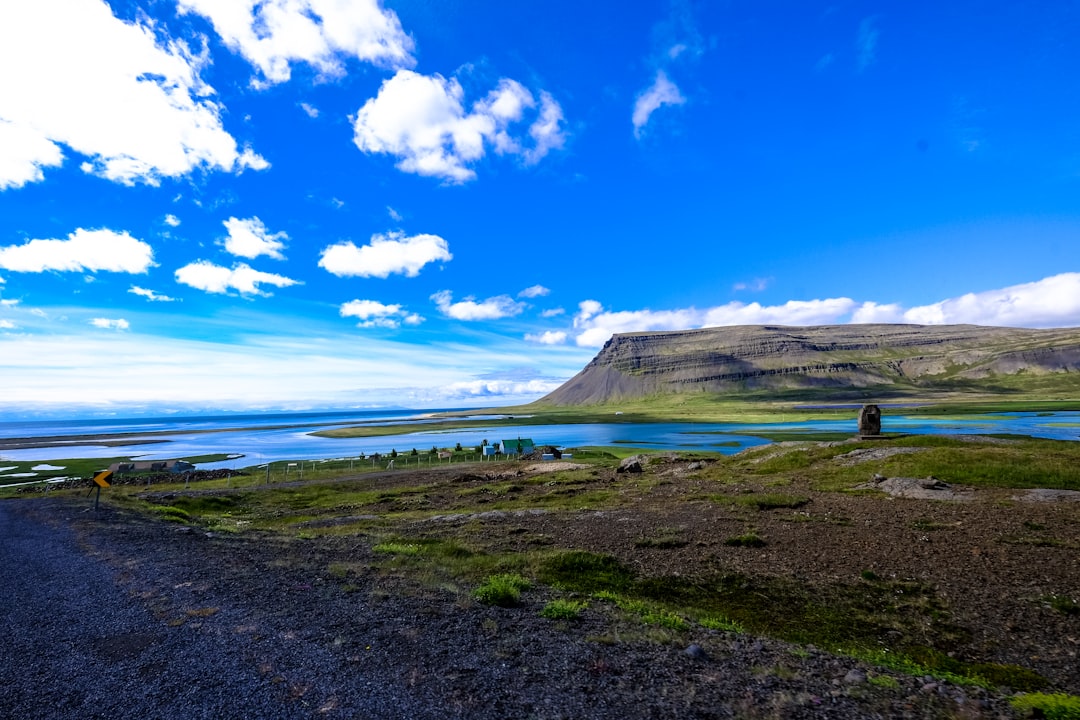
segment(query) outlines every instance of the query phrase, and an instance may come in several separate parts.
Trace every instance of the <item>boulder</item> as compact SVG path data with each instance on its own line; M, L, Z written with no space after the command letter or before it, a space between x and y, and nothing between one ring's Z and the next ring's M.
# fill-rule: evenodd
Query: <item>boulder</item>
M881 411L878 405L870 404L862 407L859 413L858 420L858 434L865 436L881 435Z

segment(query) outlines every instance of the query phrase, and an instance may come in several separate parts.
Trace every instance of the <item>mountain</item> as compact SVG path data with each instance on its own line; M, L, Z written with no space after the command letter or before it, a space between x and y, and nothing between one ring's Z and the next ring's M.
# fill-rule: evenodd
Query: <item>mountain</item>
M806 327L740 326L685 331L615 334L581 372L539 402L555 405L599 404L670 393L755 394L802 391L821 396L870 396L875 392L890 395L962 390L993 392L1016 387L1019 380L1080 371L1080 329L1026 329L957 325L915 325L872 324Z

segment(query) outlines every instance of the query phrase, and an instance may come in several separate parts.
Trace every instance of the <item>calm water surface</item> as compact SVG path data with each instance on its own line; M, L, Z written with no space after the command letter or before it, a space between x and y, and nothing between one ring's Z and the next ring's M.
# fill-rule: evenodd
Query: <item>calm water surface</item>
M167 442L102 447L89 445L0 452L0 459L44 461L68 458L135 456L146 460L220 453L243 456L225 462L202 464L202 468L237 467L291 459L330 459L395 450L404 452L456 445L475 447L485 438L491 443L504 439L529 438L537 443L567 447L589 445L624 445L661 450L694 450L730 453L770 442L762 438L729 434L733 431L856 432L855 416L846 419L781 422L754 425L723 423L611 423L507 426L438 431L422 429L427 421L420 412L404 410L322 414L318 413L67 422L0 423L0 437L30 437L127 432L165 432L151 438ZM969 419L941 419L896 415L883 417L883 432L923 434L1008 433L1067 440L1080 440L1080 412L1053 413L1007 413L973 416ZM415 432L374 438L336 439L315 437L309 433L348 424L382 424L406 421L416 425ZM283 425L304 425L286 428L274 427Z

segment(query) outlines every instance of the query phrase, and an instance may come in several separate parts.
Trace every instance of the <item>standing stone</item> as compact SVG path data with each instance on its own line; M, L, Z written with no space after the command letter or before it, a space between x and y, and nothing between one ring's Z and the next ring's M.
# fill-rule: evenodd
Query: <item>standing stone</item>
M881 413L880 408L876 405L870 405L864 405L859 412L858 421L858 433L862 436L881 435Z

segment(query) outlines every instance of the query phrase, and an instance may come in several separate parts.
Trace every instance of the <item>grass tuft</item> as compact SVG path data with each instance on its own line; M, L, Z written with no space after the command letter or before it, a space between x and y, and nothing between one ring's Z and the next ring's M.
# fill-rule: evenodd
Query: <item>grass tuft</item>
M498 574L491 576L481 585L475 589L473 595L479 602L489 605L495 605L503 607L514 607L520 600L521 591L531 587L531 583L525 578L516 574Z
M750 531L741 535L730 537L724 541L725 545L735 547L753 547L755 548L764 547L766 544L765 540L754 531Z
M551 601L541 610L540 615L545 618L555 620L578 620L582 611L587 607L587 602L557 599Z
M1052 694L1040 693L1031 693L1015 697L1010 701L1014 709L1024 713L1028 717L1038 717L1047 720L1080 720L1080 697L1059 693Z

